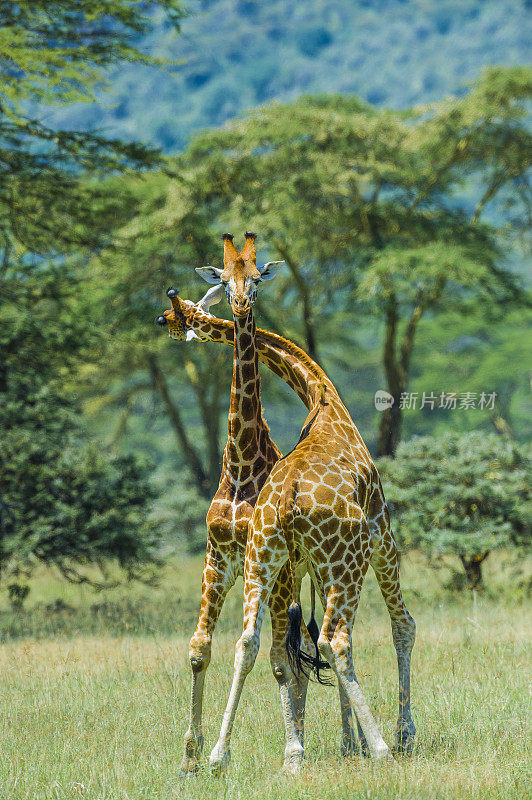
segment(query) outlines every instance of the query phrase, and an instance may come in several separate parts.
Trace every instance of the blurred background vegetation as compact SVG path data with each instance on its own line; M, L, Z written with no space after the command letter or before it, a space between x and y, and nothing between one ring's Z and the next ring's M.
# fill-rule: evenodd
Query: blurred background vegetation
M190 6L186 17L179 2L78 1L52 7L42 2L0 3L2 92L0 108L0 578L13 606L22 607L33 572L51 566L69 580L112 589L121 574L152 579L160 561L173 553L200 553L205 544L205 512L218 483L230 386L231 353L217 346L171 342L152 322L167 304L164 291L172 283L193 300L203 294L192 267L221 263L220 232L258 230L261 256L285 259L284 273L259 297L258 324L289 336L318 360L333 379L373 455L379 456L401 546L424 554L432 566L454 565L457 575L446 586L482 588L482 563L495 547L515 551L518 561L530 543L529 446L532 429L530 303L530 70L526 66L531 5L525 0L364 0L297 3L208 0ZM263 403L274 438L285 453L296 442L307 411L283 383L263 370ZM420 408L422 393L497 394L493 407ZM373 396L381 388L396 399L390 411L377 412ZM417 408L400 409L403 393L418 393ZM524 572L515 581L526 589Z

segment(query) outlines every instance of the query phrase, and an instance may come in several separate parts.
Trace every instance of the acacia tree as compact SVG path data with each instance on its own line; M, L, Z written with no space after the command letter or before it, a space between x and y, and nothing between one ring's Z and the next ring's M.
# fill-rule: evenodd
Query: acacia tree
M216 487L219 471L220 414L224 412L229 360L215 348L167 347L166 337L146 331L145 320L161 310L160 290L172 282L191 297L200 296L191 267L211 263L220 267L219 232L255 228L273 256L285 259L287 266L266 298L258 300L258 315L271 328L298 340L319 361L326 341L342 342L341 369L350 369L346 328L358 329L361 315L376 316L382 327L382 363L389 389L396 399L391 415L382 416L378 450L392 453L400 434L401 414L398 401L410 378L417 330L422 319L470 300L495 305L519 297L517 281L502 266L499 232L479 219L484 207L498 195L480 196L494 164L499 162L510 187L499 177L496 188L514 202L511 230L517 229L526 209L525 151L529 138L522 124L522 101L529 89L524 70L489 72L468 96L426 109L423 114L379 111L351 96L304 98L288 106L270 105L220 131L212 131L197 138L187 151L172 162L172 175L159 173L141 181L127 181L135 212L95 267L94 300L112 322L109 357L115 374L124 376L117 402L152 386L174 429L181 457L200 492L208 499ZM473 133L458 149L464 160L442 165L444 137L463 127L466 116ZM495 151L499 130L514 130L515 169L510 173L510 152ZM109 392L109 382L100 374L102 398ZM424 353L431 358L430 342L424 342ZM110 196L124 188L108 185ZM462 185L467 176L476 183Z
M414 373L410 387L420 398L429 387L438 396L443 389L454 391L466 390L477 396L496 394L496 401L488 410L490 421L497 432L524 442L530 441L532 434L532 402L530 396L531 370L526 366L532 363L532 341L529 334L532 323L532 310L530 306L505 309L504 316L498 306L492 307L475 299L442 309L436 318L424 320L420 323L417 348L417 363L423 366ZM438 435L449 429L451 424L455 432L466 432L479 418L478 409L438 409L435 413L428 407L427 413L415 415L415 433ZM413 424L407 426L407 431L413 431ZM405 416L405 422L414 420Z
M462 435L450 434L440 437L418 437L399 445L395 459L384 458L379 461L379 469L388 501L392 504L398 540L403 551L416 547L431 556L444 554L459 557L470 589L482 589L482 564L493 550L502 547L530 548L532 534L532 498L530 494L531 476L530 462L524 451L511 441L492 434L474 432Z
M288 105L273 104L220 131L208 132L195 140L181 164L196 167L193 179L198 204L206 204L214 216L263 231L276 256L286 260L291 278L278 286L279 300L292 307L296 293L307 350L319 360L317 319L343 304L356 302L356 309L378 315L383 325L382 366L394 406L381 415L377 453L393 455L400 437L402 412L399 401L408 384L417 329L421 318L468 296L489 296L490 303L508 303L520 298L519 284L503 262L501 233L482 219L487 208L492 211L499 198L507 208L508 231L522 230L528 221L530 194L526 176L532 151L525 106L532 87L530 70L490 68L465 97L451 99L425 109L402 113L379 111L351 97L307 97Z

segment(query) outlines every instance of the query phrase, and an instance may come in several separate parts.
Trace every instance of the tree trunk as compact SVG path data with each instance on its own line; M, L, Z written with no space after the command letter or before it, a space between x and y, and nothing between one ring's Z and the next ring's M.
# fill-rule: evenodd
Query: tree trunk
M222 458L219 445L219 420L220 416L219 399L219 388L220 384L216 359L210 359L208 368L204 374L198 374L196 366L190 359L185 362L185 370L196 396L205 432L207 453L206 464L213 495L218 487L221 472ZM210 401L207 395L206 388L210 380L212 384Z
M399 406L401 394L402 390L391 391L391 387L387 387L394 398L393 405L382 413L379 423L377 445L377 457L386 456L394 457L400 440L402 419L402 410Z
M483 587L482 564L489 554L489 552L482 554L478 554L471 557L459 556L466 574L468 583L468 587L470 590L481 591Z
M383 355L383 363L388 392L393 396L393 403L391 407L383 411L379 422L377 446L377 456L394 456L400 439L402 416L402 411L400 407L400 398L405 386L402 378L400 366L396 357L396 341L398 317L397 306L394 296L390 296L386 316L386 328Z
M317 344L312 316L312 308L309 288L296 263L291 257L286 248L282 243L276 242L275 246L287 265L293 277L301 299L304 332L307 352L310 357L319 364L319 360Z
M178 408L174 403L163 372L154 356L150 355L147 360L154 388L159 394L167 410L170 422L174 431L181 450L182 455L193 477L200 494L207 499L211 499L215 490L211 485L208 474L204 468L199 454L189 438Z
M377 456L394 456L401 436L402 411L400 407L400 399L408 384L411 358L417 327L425 311L439 299L445 287L445 277L441 275L436 278L433 289L427 293L420 292L403 334L398 353L397 342L397 334L399 319L398 303L394 292L389 293L386 311L386 329L383 356L383 362L389 393L395 398L392 407L384 412L379 425Z

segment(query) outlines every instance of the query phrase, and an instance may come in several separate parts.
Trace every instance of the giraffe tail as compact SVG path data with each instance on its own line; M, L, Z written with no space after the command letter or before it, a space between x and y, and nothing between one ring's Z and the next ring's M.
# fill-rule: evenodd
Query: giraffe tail
M333 685L330 680L322 676L321 671L330 668L329 663L320 658L317 644L319 632L313 613L307 627L315 648L315 655L310 655L301 649L302 608L299 602L292 602L288 610L288 619L285 645L290 666L295 677L299 678L301 673L307 677L312 673L321 685Z
M329 668L329 664L320 658L317 644L319 633L314 614L315 610L315 588L311 580L311 616L307 629L315 646L315 655L311 656L301 649L301 627L303 623L302 609L299 600L299 588L295 577L296 551L293 530L293 525L295 513L295 496L297 492L297 481L287 481L290 488L283 491L278 508L279 520L284 533L288 550L290 571L292 584L292 601L288 609L285 645L289 663L293 673L297 679L302 674L309 678L310 672L314 674L318 682L323 685L331 685L331 681L325 678L320 674L320 670Z

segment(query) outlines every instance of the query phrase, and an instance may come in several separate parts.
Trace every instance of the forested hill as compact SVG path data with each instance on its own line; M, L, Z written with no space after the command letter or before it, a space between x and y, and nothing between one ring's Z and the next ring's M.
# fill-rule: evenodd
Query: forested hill
M307 92L354 92L375 105L400 108L436 100L451 92L458 92L478 74L480 67L490 64L516 64L528 62L532 0L306 0L300 3L295 0L196 0L188 4L193 14L183 22L181 37L161 23L145 44L149 52L176 60L185 59L185 63L166 74L136 65L122 69L111 78L112 93L106 98L106 108L85 105L47 112L47 117L68 127L104 129L105 133L155 143L170 152L182 148L192 131L218 125L247 109L274 99L288 100Z

